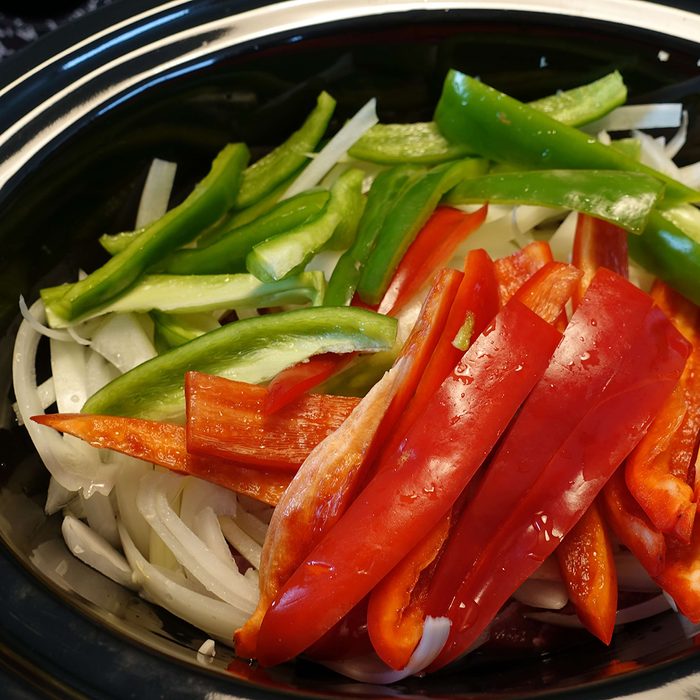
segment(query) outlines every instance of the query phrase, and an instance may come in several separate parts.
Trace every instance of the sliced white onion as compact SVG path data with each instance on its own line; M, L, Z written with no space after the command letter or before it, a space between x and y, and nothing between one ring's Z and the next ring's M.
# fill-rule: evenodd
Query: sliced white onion
M50 377L37 387L37 391L43 412L56 401L56 394L54 384L53 377ZM12 407L19 425L23 425L23 421L18 408L17 402L13 402Z
M110 362L122 372L126 372L154 357L157 353L153 344L135 314L115 314L106 319L92 337L92 348Z
M260 545L264 543L269 524L269 518L274 511L270 508L266 513L268 517L267 521L261 519L260 514L254 514L245 510L239 506L235 519L238 526L256 542Z
M31 416L44 413L36 381L36 354L41 336L26 319L20 325L15 341L13 363L13 383L18 409L27 430L43 462L59 484L69 491L83 491L87 496L94 492L109 493L112 487L114 475L109 469L103 469L99 463L92 460L86 463L84 450L78 450L55 431L30 420ZM31 308L31 314L42 323L44 319L43 305L39 300Z
M86 375L85 380L87 388L88 396L90 396L98 391L121 374L119 370L111 363L98 353L91 350L87 352L86 365Z
M560 208L556 208L541 206L525 205L521 205L513 208L513 221L517 230L522 233L526 233L543 223L554 219L561 218L566 214L567 210Z
M666 154L666 145L663 138L656 139L640 131L634 131L633 136L639 141L641 146L640 159L642 163L651 167L675 179L679 179L680 175L679 169L670 157Z
M216 655L216 650L215 641L211 639L206 639L199 648L197 652L197 662L204 665L208 665L212 663Z
M227 516L220 516L219 520L221 531L228 542L253 566L257 569L260 569L260 564L262 552L262 547L245 532L238 525L233 519Z
M576 227L578 213L571 211L549 240L549 243L554 259L561 262L570 263Z
M688 110L683 110L682 114L681 123L677 132L669 141L666 145L665 149L666 155L670 158L674 158L678 154L685 144L687 139L687 132L689 120Z
M569 599L566 587L561 581L529 579L523 582L513 595L514 599L522 603L535 608L540 608L554 610L559 610L566 606Z
M249 615L226 603L190 590L150 563L144 558L132 542L126 529L120 523L120 535L127 560L136 575L136 579L150 599L173 614L201 629L219 641L230 644L235 630L244 624Z
M178 164L156 158L152 162L143 187L135 224L136 229L142 228L162 217L167 211Z
M417 674L428 666L439 654L448 638L450 627L450 621L446 618L435 618L428 616L425 621L422 637L405 668L400 670L394 670L389 667L376 656L367 656L338 661L324 662L326 666L345 676L364 683L381 684L391 684L409 676Z
M617 611L615 626L622 625L648 618L669 610L669 604L663 594L659 595L641 603ZM551 612L527 612L527 617L538 621L568 628L584 628L577 615Z
M184 479L179 514L182 520L209 548L223 563L238 574L238 569L227 543L218 518L218 514L236 515L237 509L236 494L228 490L197 478Z
M86 381L86 352L83 346L72 343L62 342L50 339L50 359L56 397L57 408L60 413L78 413L89 396Z
M257 599L257 591L252 588L249 581L239 574L235 576L230 568L222 563L201 540L182 521L170 505L169 500L175 490L180 488L180 478L170 474L154 473L144 475L141 479L137 496L137 505L145 519L183 567L209 591L223 600L252 615Z
M47 496L44 508L47 515L52 515L66 507L73 499L77 497L76 493L64 488L52 475L49 481L49 485L47 491Z
M622 551L615 554L615 566L617 573L618 585L620 590L632 592L649 592L647 593L659 592L659 586L652 579L636 557L630 551Z
M108 542L113 547L119 547L120 542L117 527L116 515L110 497L100 493L96 493L87 498L83 498L83 509L90 528Z
M65 542L72 554L85 563L117 583L132 589L136 586L132 579L132 570L124 557L108 542L104 538L81 521L71 515L67 515L63 520L62 527L62 532Z
M678 175L678 179L689 187L696 188L700 188L700 161L692 164L679 168Z
M582 130L592 134L596 133L601 130L614 131L624 131L636 129L673 128L680 126L682 117L683 107L681 103L659 103L655 104L627 105L620 106L601 118L583 126Z
M376 112L376 100L373 98L366 103L335 135L323 148L305 168L284 194L283 198L288 198L317 185L324 176L346 153L349 148L370 128L379 121Z
M116 480L114 488L120 523L127 531L131 540L143 555L150 558L150 527L138 509L137 504L138 485L143 475L153 471L153 466L140 460L117 453L113 453L112 457L118 468Z
M73 340L68 332L64 330L56 330L45 325L45 315L43 303L39 300L32 305L31 309L28 309L24 297L20 294L19 301L19 308L23 318L38 334L63 342L73 342Z

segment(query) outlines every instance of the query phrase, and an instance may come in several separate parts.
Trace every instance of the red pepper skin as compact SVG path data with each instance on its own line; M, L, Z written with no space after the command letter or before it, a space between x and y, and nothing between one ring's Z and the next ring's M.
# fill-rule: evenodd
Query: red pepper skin
M496 276L499 287L499 292L502 306L506 304L523 284L538 270L546 264L553 261L553 256L548 243L543 241L537 241L527 245L523 248L509 256L498 259L495 263Z
M429 583L429 572L444 544L450 530L450 518L448 513L415 548L384 577L370 593L367 611L367 628L370 640L377 655L389 666L398 670L405 667L422 636L425 613L425 604Z
M456 270L444 268L437 273L432 286L423 305L418 319L397 360L403 363L402 380L379 427L374 441L372 458L390 442L390 436L399 434L405 416L409 414L416 394L420 391L434 358L442 352L441 345L445 336L449 334L455 311L461 304L460 295L465 285L465 275ZM457 359L445 372L445 376L452 370L463 353L459 353Z
M576 267L558 262L549 262L539 269L527 280L523 283L513 296L530 308L542 318L548 322L554 324L562 333L566 329L567 321L565 306L577 287L582 274Z
M666 543L664 535L655 528L629 491L625 482L624 468L619 468L604 487L601 495L606 521L622 544L630 550L652 577L657 577L665 567Z
M275 665L298 655L335 624L389 572L451 508L545 368L561 334L516 301L504 309L467 352L451 376L447 378L412 428L399 461L381 468L282 588L263 620L258 641L258 660L264 665Z
M572 299L574 309L579 304L585 293L597 270L601 267L608 269L627 279L629 269L627 239L627 231L613 224L579 212L577 216L577 221L572 254L572 264L583 271L583 275Z
M277 471L267 471L251 468L234 461L215 458L201 458L187 453L185 430L183 426L149 420L91 414L49 414L32 417L34 421L82 439L96 447L111 449L162 466L179 473L195 476L275 506L291 481L291 474Z
M696 520L693 530L690 543L686 545L667 537L667 544L665 564L659 575L655 577L656 582L671 596L681 612L694 623L700 623L700 522Z
M625 469L627 487L658 530L686 544L690 542L697 508L697 496L693 487L695 479L694 467L700 430L700 308L669 288L665 283L657 281L652 290L652 297L693 347L692 351L678 385L655 419L648 432L627 461Z
M263 412L267 414L275 413L292 403L342 369L354 358L355 353L346 353L341 355L333 353L326 353L308 358L305 362L299 363L280 372L268 385L262 408Z
M439 273L423 305L420 315L392 371L393 376L385 375L359 405L357 411L304 464L281 500L272 518L263 549L260 570L260 595L256 610L243 627L235 632L236 651L241 656L256 658L259 628L268 608L281 588L321 538L337 521L367 478L366 472L371 471L378 443L391 427L391 420L399 413L404 402L413 390L442 329L461 277L457 270L444 270Z
M316 394L304 395L293 404L272 415L266 415L262 409L267 393L264 387L230 380L222 377L191 371L185 375L187 426L187 449L191 454L232 460L258 467L296 472L314 447L342 424L359 402L357 398Z
M612 545L602 518L595 501L583 514L556 549L556 553L563 579L578 616L586 628L606 645L610 643L614 629L617 609L617 576Z
M401 261L387 290L378 308L379 313L390 315L397 312L421 290L430 279L434 270L445 264L461 241L479 228L486 218L488 207L485 205L477 211L469 214L450 207L438 207L411 244Z
M448 642L430 669L437 669L468 650L474 643L509 596L551 553L591 504L605 483L643 435L654 416L677 383L689 352L688 344L659 309L652 306L637 339L595 403L579 422L541 472L537 480L518 502L508 517L493 534L474 567L459 587L448 608L448 615L453 622ZM537 441L539 435L529 438Z
M464 323L467 313L473 313L472 340L479 336L496 315L499 307L498 287L496 280L494 263L483 249L469 251L465 261L464 273L439 339L433 349L413 396L395 425L392 436L384 448L384 453L388 454L397 450L416 418L420 414L446 377L452 372L464 353L453 345L453 340Z
M573 316L540 382L536 385L492 457L474 495L456 522L439 565L432 578L428 614L441 616L458 587L498 529L537 480L548 461L552 459L597 399L636 341L652 303L649 296L621 278L606 270L601 270L592 283L586 297Z

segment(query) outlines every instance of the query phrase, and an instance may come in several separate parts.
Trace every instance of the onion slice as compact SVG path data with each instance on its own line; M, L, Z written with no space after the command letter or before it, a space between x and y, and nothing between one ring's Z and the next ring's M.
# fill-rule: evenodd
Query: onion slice
M326 666L339 673L360 682L378 684L391 684L409 676L417 674L428 666L439 654L448 638L451 623L447 617L436 618L428 616L424 624L423 634L407 665L401 670L392 669L375 656L365 656L339 661L323 662Z
M378 122L376 110L376 100L372 98L340 129L305 168L284 194L283 199L289 198L317 185L320 181L345 154L350 147L370 128Z

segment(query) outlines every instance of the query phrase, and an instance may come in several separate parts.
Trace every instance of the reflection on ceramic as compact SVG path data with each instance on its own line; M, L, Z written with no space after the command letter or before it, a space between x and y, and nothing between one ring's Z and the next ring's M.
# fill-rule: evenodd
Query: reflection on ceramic
M100 259L97 235L127 229L147 166L154 155L178 161L182 195L203 172L212 156L227 140L245 139L258 154L281 139L289 125L297 122L323 87L339 99L338 123L375 95L384 121L429 119L444 71L451 66L477 73L490 83L526 99L581 83L619 66L637 100L683 100L695 116L699 101L700 15L633 0L414 1L300 0L262 7L225 0L176 0L164 3L121 0L1 66L0 76L0 279L0 396L9 396L9 372L19 293L33 301L39 288L60 281ZM48 479L22 431L13 427L12 407L5 401L0 406L0 574L6 598L0 609L0 642L10 640L14 666L29 685L62 690L73 688L87 697L259 697L290 692L321 697L521 697L580 689L588 699L624 696L647 699L695 692L700 683L694 633L670 613L625 627L609 648L576 635L559 654L494 661L480 654L431 677L408 679L392 687L363 686L303 661L264 671L235 660L229 648L217 643L213 658L205 635L84 566L70 555L60 535L60 517L43 515ZM692 121L688 160L700 160L698 125ZM0 666L11 654L0 644Z

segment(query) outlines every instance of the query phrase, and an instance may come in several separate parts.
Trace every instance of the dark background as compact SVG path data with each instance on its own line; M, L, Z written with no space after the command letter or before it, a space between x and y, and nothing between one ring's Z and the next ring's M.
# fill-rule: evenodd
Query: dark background
M113 0L49 0L45 2L38 2L30 0L0 0L0 60L29 44L37 38L66 22L80 17L97 8L110 4Z

